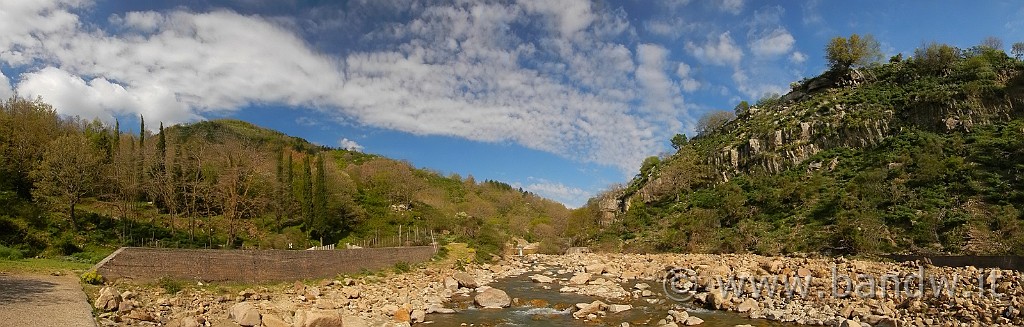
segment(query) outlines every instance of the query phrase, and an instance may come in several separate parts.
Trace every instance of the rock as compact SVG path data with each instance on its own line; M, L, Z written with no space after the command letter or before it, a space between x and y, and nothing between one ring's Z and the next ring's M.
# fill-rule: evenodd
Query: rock
M458 272L451 277L456 280L459 286L469 288L476 288L480 286L477 280L471 274L464 272Z
M342 318L339 312L325 311L298 311L296 314L293 325L295 327L341 327L345 326Z
M179 320L172 320L168 325L171 327L205 327L205 319L198 317L186 317ZM270 327L278 327L276 326L264 325Z
M476 295L474 302L484 308L498 308L507 307L511 304L511 300L507 293L499 289L494 288L490 288Z
M680 322L680 323L685 321L689 316L688 312L684 311L669 310L668 312L668 316L665 318L672 318L669 320L673 321Z
M133 302L124 300L119 304L117 311L120 313L126 313L132 311L135 307Z
M553 278L542 275L534 275L530 277L533 282L540 283L551 283L554 281Z
M121 296L122 300L129 300L135 297L135 295L133 292L129 291L125 291L121 293Z
M606 265L602 264L593 264L591 265L585 266L585 271L586 273L597 274L602 274L606 269Z
M616 313L624 311L631 310L632 306L631 305L619 304L610 304L612 305L608 305L608 311L611 313Z
M409 322L413 319L411 319L410 305L406 304L394 311L393 317L395 322Z
M261 315L257 308L250 303L246 302L242 302L237 304L236 304L230 308L228 318L241 326L259 326L261 323Z
M569 279L570 284L581 285L586 284L592 277L593 276L589 273L578 273Z
M686 326L692 326L701 324L704 322L701 318L694 316L689 316L682 324Z
M292 327L280 318L276 316L267 314L262 316L262 323L263 327Z
M812 275L811 271L809 269L805 268L799 268L797 271L797 276L801 278L807 277Z
M354 287L344 287L341 292L346 298L350 299L354 299L359 298L361 294L360 293L359 289L358 289Z
M369 327L370 325L366 320L361 317L357 316L346 316L342 319L344 327Z
M758 304L755 300L750 298L746 298L736 307L736 311L739 312L748 312L754 309L758 309Z
M576 305L579 310L573 313L573 316L578 319L594 314L604 309L608 306L606 304L600 301L594 301L590 303L579 303Z
M426 313L425 310L420 309L416 309L411 312L411 322L414 323L420 323L425 321L425 317Z
M726 299L723 295L721 290L714 289L714 290L709 291L706 300L706 304L709 309L714 309L716 310L721 309Z
M122 299L121 295L115 287L111 286L106 286L101 289L99 295L95 301L94 306L98 309L104 311L112 311L118 309Z
M321 293L318 287L307 287L305 291L305 296L309 299L318 299Z
M130 313L127 317L128 318L137 320L142 321L157 322L156 318L150 313L145 311L137 310ZM257 320L256 325L260 324ZM244 326L253 326L251 325L241 325Z
M839 322L837 326L840 327L861 327L860 323L856 321L847 319L840 318Z

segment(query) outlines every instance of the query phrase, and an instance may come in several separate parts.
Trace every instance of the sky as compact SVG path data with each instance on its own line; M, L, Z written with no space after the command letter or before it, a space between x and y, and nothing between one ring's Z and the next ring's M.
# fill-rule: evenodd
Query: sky
M1017 1L847 1L655 0L595 1L573 0L446 1L377 0L335 1L209 1L0 0L0 96L40 97L62 114L136 127L140 114L150 123L147 128L221 118L242 119L323 145L383 155L442 173L499 180L577 208L613 184L629 182L644 158L671 152L669 139L677 133L692 135L696 119L709 111L733 108L740 100L753 102L769 93L787 93L789 83L824 72L823 47L832 37L871 33L880 43L885 55L908 54L925 42L936 41L967 48L992 35L1003 40L1005 48L1024 39L1024 3Z

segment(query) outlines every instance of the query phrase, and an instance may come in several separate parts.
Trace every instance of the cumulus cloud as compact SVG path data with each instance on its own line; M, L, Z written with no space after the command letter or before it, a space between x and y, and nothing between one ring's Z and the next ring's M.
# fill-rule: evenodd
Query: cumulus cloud
M718 3L718 9L722 11L730 13L735 15L741 13L744 6L744 0L720 0Z
M797 64L801 64L805 62L807 60L807 56L801 52L797 51L795 51L790 55L789 59L792 63Z
M693 89L695 81L674 83L667 72L678 67L666 60L664 48L653 45L635 53L627 45L631 27L622 10L594 9L588 0L560 1L523 0L515 3L465 3L407 6L408 21L385 24L369 32L375 45L331 54L317 51L289 27L274 19L228 11L196 12L180 9L163 12L132 12L108 17L109 30L79 22L78 12L92 6L85 0L18 1L0 11L0 62L25 73L17 79L16 89L27 96L40 95L64 114L107 119L115 115L138 114L167 123L196 120L213 113L224 114L252 105L269 104L316 109L336 119L423 135L444 135L488 142L510 142L585 162L613 165L630 175L642 159L661 150L664 138L686 112L679 89ZM726 33L702 46L690 45L702 60L735 65L743 55ZM526 38L522 34L522 23L539 18L546 24Z
M738 47L731 37L729 32L724 32L716 36L712 36L703 44L699 45L693 42L686 42L686 49L699 60L705 63L716 65L728 65L735 66L739 65L743 55L742 49Z
M13 92L9 81L2 71L0 71L0 100L10 98L13 94Z
M687 92L692 92L696 90L701 86L700 82L690 76L691 67L685 63L679 63L677 67L676 74L680 79L683 90Z
M531 178L530 183L524 186L518 183L513 185L514 187L521 188L525 190L562 203L571 208L577 208L582 206L594 194L579 188L569 186L561 183L549 181L544 179Z
M778 56L789 52L795 43L794 37L785 29L780 28L772 31L764 36L753 41L750 46L753 53L758 56Z
M643 26L646 31L653 34L674 39L678 38L686 32L693 31L697 25L696 23L688 23L680 17L676 17L669 19L653 19L644 22Z
M356 142L347 138L341 138L338 142L340 148L351 151L362 152L364 149L364 147Z

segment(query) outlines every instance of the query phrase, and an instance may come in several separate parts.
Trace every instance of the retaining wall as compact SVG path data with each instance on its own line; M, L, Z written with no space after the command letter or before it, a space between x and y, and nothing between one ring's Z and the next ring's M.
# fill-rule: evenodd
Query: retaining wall
M356 273L366 270L375 270L391 267L400 262L412 264L428 261L436 251L432 246L414 247L349 249L337 250L225 250L122 247L93 267L99 273L108 280L127 278L135 280L150 281L165 277L206 281L233 281L246 282L285 281L303 279L331 278L343 273Z
M935 266L958 267L972 266L980 268L997 268L1024 271L1024 257L1018 256L933 256L911 255L887 255L886 257L899 262L921 260L928 260Z

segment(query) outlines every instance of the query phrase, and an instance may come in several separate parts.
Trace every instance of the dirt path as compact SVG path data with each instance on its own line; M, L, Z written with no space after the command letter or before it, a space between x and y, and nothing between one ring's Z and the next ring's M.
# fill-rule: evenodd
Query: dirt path
M31 326L49 326L92 327L96 326L91 313L91 307L85 294L76 278L71 276L25 275L16 275L0 274L0 327Z

